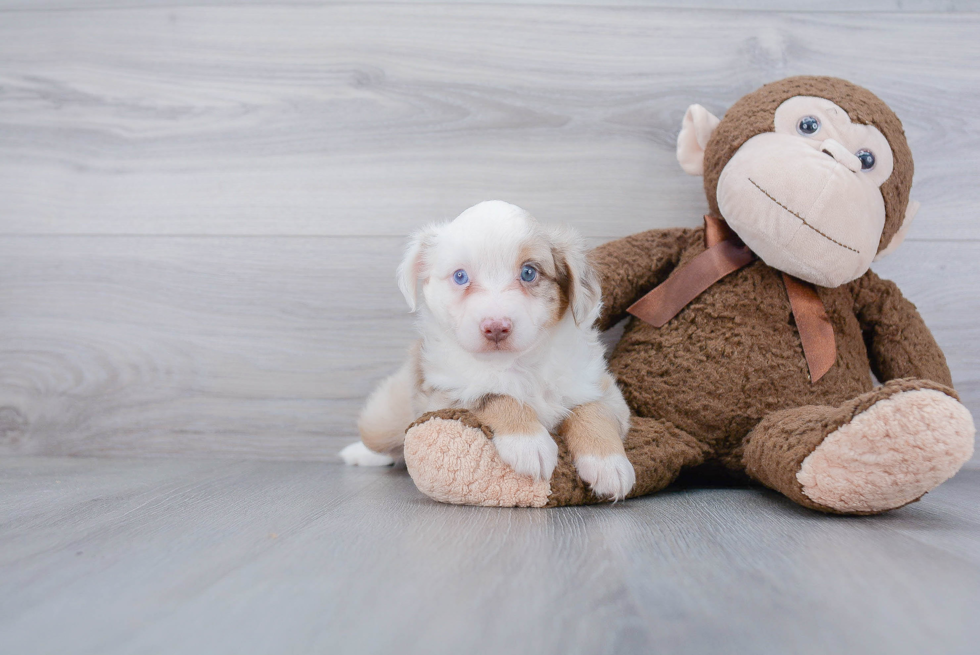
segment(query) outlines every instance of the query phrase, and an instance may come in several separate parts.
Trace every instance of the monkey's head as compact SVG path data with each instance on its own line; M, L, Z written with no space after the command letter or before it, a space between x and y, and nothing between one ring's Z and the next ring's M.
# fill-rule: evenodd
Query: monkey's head
M800 76L774 82L738 100L720 120L699 105L688 108L678 140L677 157L686 172L702 176L711 212L721 217L767 265L821 286L835 287L864 275L873 261L896 248L905 237L919 204L909 199L914 164L900 121L884 102L868 90L837 78Z

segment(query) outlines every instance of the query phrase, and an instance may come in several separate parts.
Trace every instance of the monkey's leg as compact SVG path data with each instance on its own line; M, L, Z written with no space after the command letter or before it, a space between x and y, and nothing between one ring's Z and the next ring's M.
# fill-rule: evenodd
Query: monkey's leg
M626 456L634 470L636 481L627 498L632 498L660 491L674 481L685 468L696 466L704 462L707 449L691 436L663 420L631 416L630 429L623 443ZM609 499L598 498L586 483L576 474L573 459L566 443L559 441L559 463L552 478L548 506L578 505L603 502Z
M539 480L516 474L500 457L492 443L492 433L470 413L463 410L443 410L427 414L410 427L405 436L405 460L409 472L420 491L440 502L471 505L540 507L587 504L603 502L577 474L570 451L563 440L559 440L559 462L550 480ZM683 468L703 463L705 449L695 439L664 421L631 417L632 426L624 442L626 456L635 469L636 483L628 497L652 493L665 487L677 477Z
M928 381L906 379L891 381L838 407L809 406L780 411L767 417L745 438L743 458L747 474L802 505L825 512L845 514L872 514L900 507L914 501L953 475L972 456L974 428L970 413L956 399L952 389Z

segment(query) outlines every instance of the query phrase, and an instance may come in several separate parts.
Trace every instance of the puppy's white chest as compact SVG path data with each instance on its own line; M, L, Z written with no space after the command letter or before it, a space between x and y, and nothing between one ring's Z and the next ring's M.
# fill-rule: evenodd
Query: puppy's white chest
M593 377L588 369L576 371L577 375L560 367L542 366L530 367L515 363L510 366L471 366L462 371L459 367L445 368L441 366L424 367L425 382L438 390L443 398L449 398L455 406L476 407L486 395L509 395L534 409L540 422L549 430L554 430L575 406L596 399L600 394L597 383L589 378Z

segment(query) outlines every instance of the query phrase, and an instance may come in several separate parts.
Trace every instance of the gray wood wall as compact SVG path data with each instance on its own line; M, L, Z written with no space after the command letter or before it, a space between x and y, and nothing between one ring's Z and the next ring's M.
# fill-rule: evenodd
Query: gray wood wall
M787 2L630 2L617 6L481 3L446 4L101 0L0 0L0 454L219 455L262 458L328 459L355 434L353 419L371 385L396 365L412 336L411 322L392 278L405 234L427 221L450 218L477 201L496 197L520 204L545 221L567 221L598 242L649 228L698 224L705 205L699 179L683 175L673 157L674 140L686 106L697 101L720 115L736 98L768 81L800 73L838 75L872 88L902 116L916 159L915 197L924 204L906 246L875 270L896 280L922 311L945 351L966 404L980 417L980 9L967 1L829 0L803 11Z

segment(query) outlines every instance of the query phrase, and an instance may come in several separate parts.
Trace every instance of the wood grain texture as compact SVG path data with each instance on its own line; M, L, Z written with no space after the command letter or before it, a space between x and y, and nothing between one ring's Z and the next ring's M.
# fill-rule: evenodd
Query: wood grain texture
M874 88L902 114L917 158L916 196L924 203L907 248L881 266L920 306L949 357L957 385L971 411L980 411L980 300L977 288L980 229L973 217L980 202L980 117L970 107L980 106L980 15L941 13L969 3L905 4L883 13L823 12L763 12L764 0L731 11L478 4L378 4L79 1L24 3L0 0L0 441L0 453L102 455L219 454L232 457L324 459L354 435L354 418L369 389L397 363L414 335L392 278L404 234L429 220L450 218L475 201L498 196L522 204L546 221L571 222L597 241L654 227L697 224L705 206L700 180L682 175L672 153L676 131L687 104L700 101L716 112L765 81L800 72L839 74ZM866 0L852 8L891 7L885 0Z
M834 12L885 12L900 13L941 12L974 12L980 10L980 4L975 0L828 0L801 6L782 0L614 0L601 6L620 6L677 9L706 9L718 11L771 11L817 13ZM266 6L277 4L275 0L0 0L0 11L44 11L57 10L122 9L153 7L213 6ZM492 4L484 0L453 0L451 4L540 5L578 5L593 6L599 4L593 0L493 0ZM289 0L288 5L319 6L351 4L349 0ZM422 0L357 0L357 4L435 4Z
M477 5L337 5L170 7L70 11L9 11L0 23L0 234L152 234L401 235L427 220L449 218L476 201L499 196L522 205L533 213L570 222L593 236L621 236L644 226L694 225L704 204L699 180L683 175L673 157L674 141L686 106L698 101L719 114L740 96L766 82L799 72L838 75L869 86L893 106L904 121L917 159L916 195L925 207L914 234L949 239L980 238L974 215L980 202L980 119L972 109L980 104L980 14L826 13Z
M121 455L218 453L230 457L326 459L356 435L355 417L372 386L398 366L414 336L411 318L393 280L402 244L397 238L175 237L99 237L0 237L0 259L6 272L0 280L0 454ZM975 243L912 242L875 269L896 280L918 306L946 352L956 385L968 407L980 416L980 335L974 317L980 316L980 267Z
M9 273L0 278L0 362L0 448L1 452L116 455L120 454L220 452L235 456L324 458L334 453L338 442L325 437L355 434L354 417L373 383L406 353L411 339L411 317L394 283L393 269L402 245L397 239L249 238L14 237L0 240L0 259Z
M974 616L980 597L980 526L975 509L980 500L980 470L967 470L914 505L880 517L828 517L800 508L767 491L754 489L678 489L612 506L529 510L441 506L419 495L403 470L362 470L312 463L18 458L0 461L0 650L6 653L281 653L512 653L516 655L666 653L857 653L899 655L907 653L975 654L980 628Z

